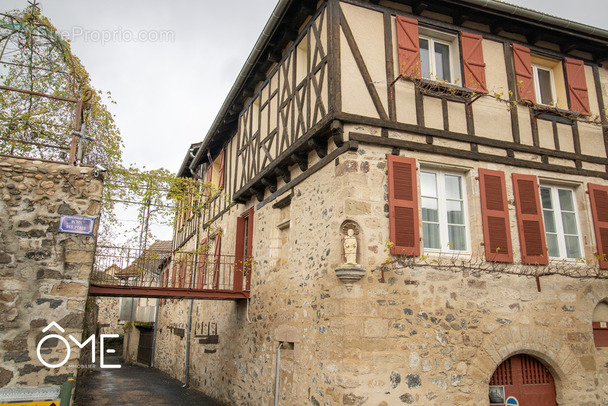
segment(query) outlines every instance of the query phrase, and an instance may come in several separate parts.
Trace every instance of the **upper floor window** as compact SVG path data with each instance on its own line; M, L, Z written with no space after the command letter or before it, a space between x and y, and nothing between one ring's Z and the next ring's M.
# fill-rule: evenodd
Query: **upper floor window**
M555 97L555 84L552 70L540 65L532 65L534 80L536 101L541 104L550 105L556 105L557 101Z
M483 38L479 35L463 32L458 35L454 33L438 31L423 27L419 27L417 20L398 15L396 18L399 73L404 76L414 78L422 78L444 82L483 92L487 92L483 51Z
M516 44L512 44L514 68L516 77L518 98L528 100L533 103L552 106L562 109L574 111L586 115L590 114L590 108L585 73L584 61L568 58L562 60L550 58L532 53L529 48Z
M468 247L467 229L462 175L438 171L421 170L420 174L423 234L423 241L425 249L445 249L453 251L466 251Z
M577 218L574 191L571 189L555 186L541 185L540 189L543 217L548 253L549 257L560 258L568 258L572 259L581 258L582 254L580 236Z
M419 38L420 60L420 73L423 78L451 83L455 83L460 82L458 65L460 60L455 57L459 54L457 41L455 36L443 35L431 31L421 30ZM422 35L424 33L429 35Z

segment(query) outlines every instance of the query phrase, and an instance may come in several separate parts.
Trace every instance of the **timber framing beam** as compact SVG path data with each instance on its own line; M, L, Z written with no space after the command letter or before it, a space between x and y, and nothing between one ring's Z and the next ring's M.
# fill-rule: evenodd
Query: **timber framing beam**
M498 156L485 153L481 153L476 150L469 151L440 146L425 144L417 142L374 136L351 132L348 137L352 140L369 144L383 145L388 147L397 148L413 151L429 152L435 154L481 161L493 162L506 165L546 171L606 179L608 179L608 173L578 169L578 167L568 167L551 164L544 162L537 162L509 157L505 152L505 156Z

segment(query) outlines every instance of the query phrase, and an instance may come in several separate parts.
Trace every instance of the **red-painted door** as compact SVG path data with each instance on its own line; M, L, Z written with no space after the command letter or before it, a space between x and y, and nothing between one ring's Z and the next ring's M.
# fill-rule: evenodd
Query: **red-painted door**
M516 398L521 406L557 406L556 399L554 380L548 369L539 361L534 357L524 354L520 354L509 358L502 363L495 371L490 381L490 386L504 386L504 396L505 400L511 396Z

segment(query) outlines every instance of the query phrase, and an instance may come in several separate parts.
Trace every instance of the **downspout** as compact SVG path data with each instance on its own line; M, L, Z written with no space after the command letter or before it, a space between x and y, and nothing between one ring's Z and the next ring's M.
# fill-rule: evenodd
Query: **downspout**
M153 335L152 352L151 363L150 367L154 367L156 342L157 336L158 321L159 315L159 298L156 298L155 314L154 327ZM162 271L157 282L157 286L161 288L161 285Z
M190 376L189 371L190 358L191 336L191 330L193 307L193 300L191 297L189 304L189 311L187 329L186 338L187 336L186 347L186 353L185 374L184 383L183 387L189 387L189 380ZM196 221L195 246L195 250L198 249L199 244L200 226L201 215L199 215ZM191 275L193 274L196 267L196 256L193 256L192 261L193 261ZM191 277L190 280L190 284L189 288L193 289L195 281L195 278Z
M191 327L192 315L193 299L190 299L189 308L189 312L187 328L186 356L185 371L185 381L183 387L189 387L189 380L190 376L189 375L190 353L190 343Z
M275 378L275 387L274 402L274 406L278 406L279 404L279 397L280 375L280 363L281 349L283 345L283 342L279 342L279 344L277 348L276 363Z

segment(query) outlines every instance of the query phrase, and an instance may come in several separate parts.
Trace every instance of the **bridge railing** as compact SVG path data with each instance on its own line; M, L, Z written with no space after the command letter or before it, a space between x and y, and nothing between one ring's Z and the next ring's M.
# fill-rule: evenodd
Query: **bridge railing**
M154 250L140 250L131 248L115 247L98 247L96 255L94 271L91 275L91 284L106 286L119 286L148 288L152 287L186 289L201 291L245 291L249 284L250 273L248 269L249 260L245 263L233 255L219 254L204 252L177 252Z

